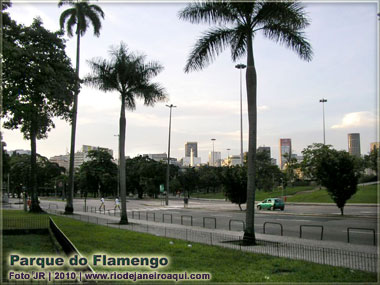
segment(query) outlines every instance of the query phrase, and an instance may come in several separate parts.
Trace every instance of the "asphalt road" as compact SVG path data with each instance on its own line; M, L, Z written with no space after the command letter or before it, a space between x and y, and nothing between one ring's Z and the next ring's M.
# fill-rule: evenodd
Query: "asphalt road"
M281 235L281 225L284 235L298 238L300 234L300 226L302 226L302 238L321 240L321 231L323 226L323 240L347 242L347 228L366 228L376 230L376 240L378 233L377 205L346 205L342 217L338 208L332 204L295 204L287 203L284 211L278 210L274 211L264 210L256 211L255 220L256 232L263 233L263 227L265 222L265 229L267 234ZM216 228L225 230L242 231L246 213L243 205L243 211L239 210L238 206L221 200L208 200L190 199L188 208L184 208L184 204L182 199L169 200L169 206L162 206L161 200L127 200L128 217L132 218L132 213L135 219L148 219L152 221L163 222L170 223L172 218L173 223L178 224L190 225L203 227L203 217L207 217L205 221L205 227L214 228L216 223ZM350 233L350 243L373 245L373 232L368 230L352 229ZM65 201L42 199L41 206L46 207L64 209ZM87 199L86 203L89 211L99 207L101 202L97 199ZM84 200L74 199L74 206L75 212L84 212ZM113 215L114 201L106 199L105 206ZM146 213L149 213L147 218Z

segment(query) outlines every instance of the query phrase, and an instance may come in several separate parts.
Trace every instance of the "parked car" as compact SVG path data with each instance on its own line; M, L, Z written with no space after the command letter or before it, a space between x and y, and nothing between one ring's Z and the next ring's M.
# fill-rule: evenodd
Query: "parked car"
M285 204L282 199L278 198L268 198L258 204L257 207L258 210L265 209L273 210L278 209L282 210L283 211L285 207Z

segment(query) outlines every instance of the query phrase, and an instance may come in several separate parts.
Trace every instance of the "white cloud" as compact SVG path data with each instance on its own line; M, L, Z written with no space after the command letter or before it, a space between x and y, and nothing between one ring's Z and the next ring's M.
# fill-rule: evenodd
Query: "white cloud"
M366 111L362 111L364 112L356 112L345 114L340 124L333 125L331 128L334 129L340 129L354 127L371 127L375 126L376 122L376 117L373 113Z

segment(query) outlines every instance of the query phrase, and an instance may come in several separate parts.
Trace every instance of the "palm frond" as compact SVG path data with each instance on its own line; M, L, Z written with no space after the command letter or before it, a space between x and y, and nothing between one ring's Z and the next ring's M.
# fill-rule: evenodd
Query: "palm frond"
M222 28L213 28L206 32L203 37L198 40L187 61L185 68L185 72L188 72L192 70L200 70L212 62L215 58L218 55L228 46L233 35L234 30L224 27Z
M106 92L109 91L116 90L120 91L117 84L117 80L113 66L110 62L104 59L100 58L95 58L88 62L92 71L92 73L84 78L84 83L91 86L99 89Z
M310 23L306 13L303 7L300 3L291 1L284 1L280 2L261 2L260 7L257 14L254 19L255 23L259 23L262 25L275 24L279 24L286 25L296 30L306 28Z
M156 83L145 83L145 84L138 86L134 89L134 93L139 97L144 100L144 105L148 106L152 106L156 103L158 102L162 102L167 100L167 95L165 90L160 84Z
M75 15L71 15L68 21L67 20L67 24L66 26L67 32L70 38L71 37L73 36L73 30L72 30L76 23L77 23L77 19Z
M234 62L242 56L246 54L247 42L247 36L249 35L253 36L250 31L249 29L248 31L246 26L239 26L234 29L233 36L231 39L231 57Z
M310 44L305 37L304 33L297 30L295 30L291 27L285 25L277 24L270 24L263 27L263 31L265 36L281 44L284 44L292 49L297 52L297 53L303 60L310 61L312 58L313 52Z
M74 8L70 8L62 12L62 13L59 20L61 30L63 30L65 23L69 17L73 17L74 14L75 16L75 12L76 12ZM71 27L70 29L71 33L69 33L68 25L67 28L68 34L71 38L73 36Z
M203 22L211 24L212 23L221 24L225 24L232 21L236 18L236 15L233 15L227 5L228 1L222 1L213 1L197 2L188 4L185 8L178 13L178 16L180 19L189 21L192 23L201 23Z

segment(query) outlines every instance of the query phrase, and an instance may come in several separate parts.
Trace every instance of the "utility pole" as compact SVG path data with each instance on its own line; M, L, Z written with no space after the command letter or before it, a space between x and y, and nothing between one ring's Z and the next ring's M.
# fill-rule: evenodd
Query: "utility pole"
M323 107L323 142L324 146L326 144L325 137L325 114L324 107L324 103L327 102L327 101L328 100L323 98L318 101L321 102Z
M171 124L172 108L178 107L172 104L171 105L167 105L165 106L170 108L169 124L169 128L168 147L168 157L167 164L166 183L166 192L165 203L167 207L169 204L169 197L168 199L169 193L169 188L170 170L170 151L171 133Z

